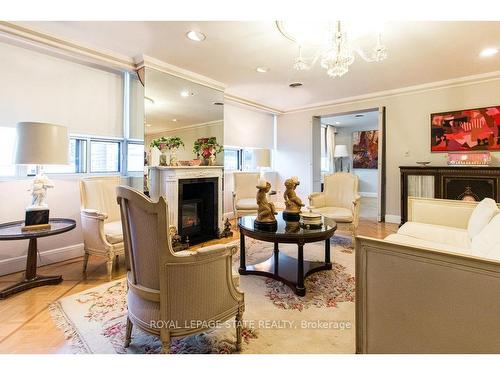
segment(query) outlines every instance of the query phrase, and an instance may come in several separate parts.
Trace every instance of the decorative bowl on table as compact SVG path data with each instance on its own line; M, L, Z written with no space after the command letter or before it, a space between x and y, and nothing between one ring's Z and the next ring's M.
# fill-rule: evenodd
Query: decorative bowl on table
M178 161L178 165L181 166L188 166L192 165L189 163L192 161L187 160L189 161Z
M322 226L322 215L320 214L309 212L301 212L300 215L300 224L307 229L314 229L321 228Z
M188 165L193 166L200 166L202 161L201 159L194 159L189 161L190 164Z

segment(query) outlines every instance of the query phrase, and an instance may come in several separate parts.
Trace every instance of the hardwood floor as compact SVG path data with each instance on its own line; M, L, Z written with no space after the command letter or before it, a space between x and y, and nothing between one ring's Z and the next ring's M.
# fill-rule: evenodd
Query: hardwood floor
M45 266L39 268L39 274L63 274L63 283L53 286L45 286L29 290L0 301L0 353L69 353L70 349L65 340L64 333L58 329L49 314L48 307L51 303L65 296L80 292L107 282L106 266L102 258L91 257L88 266L87 277L82 276L82 258L77 258L66 261ZM386 224L367 219L361 219L359 229L359 235L381 238L397 230L397 224ZM22 278L22 272L0 277L0 288L3 288ZM215 240L195 246L193 248L219 243L227 243L238 239L239 233L235 229L233 239ZM119 279L125 275L124 259L122 257L118 268L113 271L113 279Z

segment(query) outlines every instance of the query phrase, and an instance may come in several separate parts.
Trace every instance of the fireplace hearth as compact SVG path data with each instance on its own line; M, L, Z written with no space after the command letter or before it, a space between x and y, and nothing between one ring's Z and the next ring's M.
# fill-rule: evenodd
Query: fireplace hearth
M178 231L183 241L192 244L197 244L212 239L217 238L218 232L217 213L218 201L218 178L197 178L195 179L179 179L178 184Z

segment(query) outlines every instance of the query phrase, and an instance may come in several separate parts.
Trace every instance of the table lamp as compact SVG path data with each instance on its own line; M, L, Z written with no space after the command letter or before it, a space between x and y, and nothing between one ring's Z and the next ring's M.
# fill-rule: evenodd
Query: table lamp
M336 145L334 151L334 157L336 158L340 158L341 166L341 171L343 171L343 159L344 157L348 157L349 155L346 145Z
M269 149L256 149L255 152L255 163L257 168L258 166L260 173L260 179L264 179L264 175L263 168L267 168L271 167L271 153Z
M43 165L54 164L68 164L69 160L69 140L67 128L63 126L54 124L34 122L19 122L16 127L17 133L17 139L15 159L15 164L36 164L36 175L30 190L32 194L32 200L31 205L26 208L25 223L23 230L31 230L46 229L50 228L49 221L49 208L45 201L48 188L53 188L54 184L43 173Z

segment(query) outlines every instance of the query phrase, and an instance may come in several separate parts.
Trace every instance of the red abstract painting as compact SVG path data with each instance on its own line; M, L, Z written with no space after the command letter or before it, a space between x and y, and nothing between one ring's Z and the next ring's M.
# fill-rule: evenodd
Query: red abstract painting
M449 112L443 113L431 114L431 152L470 151L486 150L493 151L500 151L500 106L490 107Z

